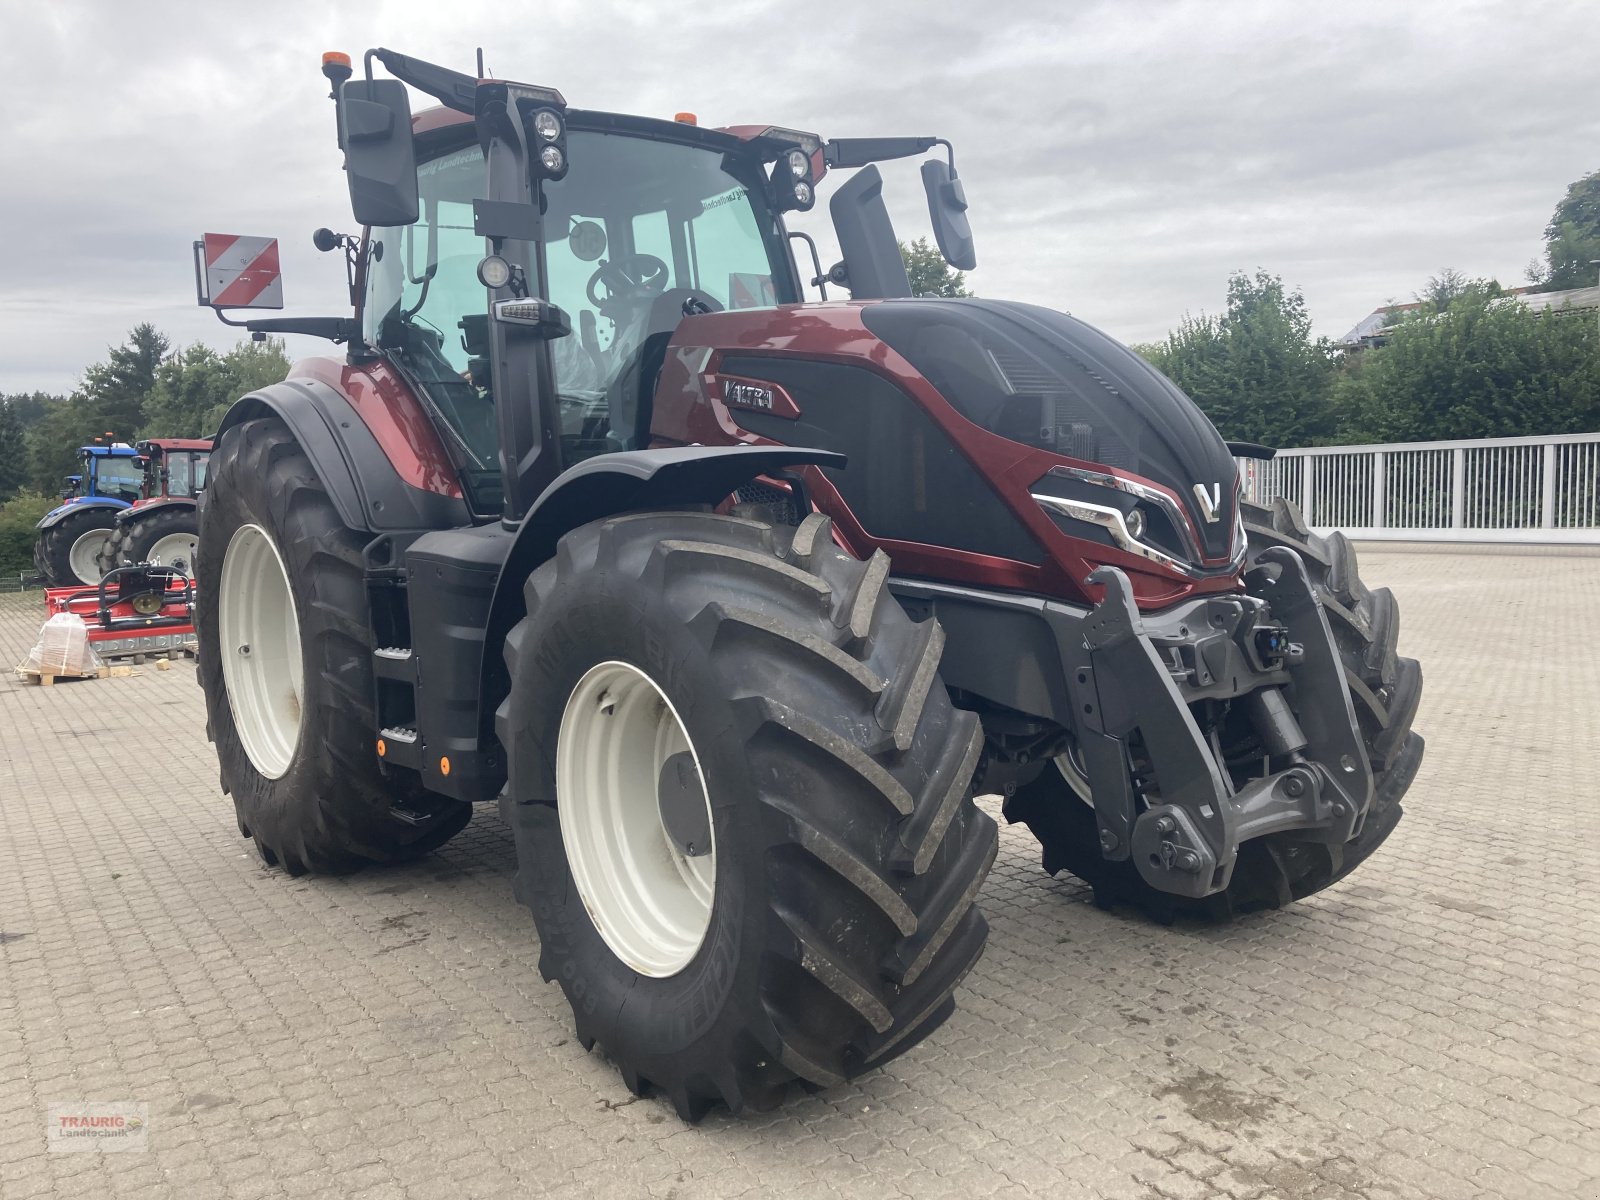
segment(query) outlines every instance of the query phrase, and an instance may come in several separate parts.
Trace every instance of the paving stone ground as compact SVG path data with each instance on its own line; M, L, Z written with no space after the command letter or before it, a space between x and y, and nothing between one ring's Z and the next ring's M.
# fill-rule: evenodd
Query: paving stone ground
M1366 548L1363 574L1396 589L1405 619L1401 649L1425 662L1427 760L1396 835L1352 880L1291 909L1218 927L1163 928L1093 907L1083 887L1043 876L1027 832L1007 829L983 901L994 933L947 1026L883 1072L763 1115L682 1125L664 1100L633 1101L608 1063L579 1049L560 992L538 980L534 927L511 897L512 839L488 808L445 850L419 864L342 879L290 879L261 865L238 835L230 802L219 793L192 667L45 689L0 681L0 1197L255 1197L750 1196L1229 1198L1600 1197L1600 557L1422 552ZM147 1152L50 1154L44 1136L47 1103L92 1100L148 1104ZM37 595L0 597L0 661L20 661L41 619Z

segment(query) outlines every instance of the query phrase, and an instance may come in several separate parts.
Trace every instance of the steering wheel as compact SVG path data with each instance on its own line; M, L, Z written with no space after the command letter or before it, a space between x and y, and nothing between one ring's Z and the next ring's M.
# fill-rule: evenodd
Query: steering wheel
M652 297L665 292L669 280L670 269L666 263L656 256L644 253L635 253L604 264L593 273L587 284L587 297L595 308L603 311L609 301L638 297ZM606 290L604 300L596 291L603 284Z

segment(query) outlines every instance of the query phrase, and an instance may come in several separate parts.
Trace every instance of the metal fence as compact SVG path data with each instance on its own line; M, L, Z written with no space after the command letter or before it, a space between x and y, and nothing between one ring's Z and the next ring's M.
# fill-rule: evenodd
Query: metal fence
M1600 433L1282 450L1272 461L1238 460L1245 497L1264 504L1281 495L1294 501L1317 532L1340 528L1350 536L1371 540L1485 541L1600 544Z

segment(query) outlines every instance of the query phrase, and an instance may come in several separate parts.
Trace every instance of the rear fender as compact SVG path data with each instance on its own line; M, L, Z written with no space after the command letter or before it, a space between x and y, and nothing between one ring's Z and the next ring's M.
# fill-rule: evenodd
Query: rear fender
M105 509L119 512L130 507L128 502L106 497L86 497L61 505L47 513L36 525L36 529L43 531L56 525L70 515L92 509Z
M344 523L351 529L376 533L442 529L470 524L470 515L462 499L415 487L404 481L361 416L339 390L320 380L295 376L241 398L232 406L219 427L215 441L221 446L229 429L259 417L276 416L290 427Z

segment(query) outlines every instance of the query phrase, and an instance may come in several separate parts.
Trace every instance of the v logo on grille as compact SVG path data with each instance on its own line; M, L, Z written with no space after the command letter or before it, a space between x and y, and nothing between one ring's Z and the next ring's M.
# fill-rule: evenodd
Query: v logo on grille
M1193 486L1193 490L1198 500L1204 520L1208 523L1215 523L1219 520L1221 503L1221 486L1219 481L1210 485L1209 493L1205 484L1197 483Z

